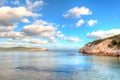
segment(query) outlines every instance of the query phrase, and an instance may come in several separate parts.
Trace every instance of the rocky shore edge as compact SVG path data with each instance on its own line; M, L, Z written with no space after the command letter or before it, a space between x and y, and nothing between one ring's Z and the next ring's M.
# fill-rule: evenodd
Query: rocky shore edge
M117 35L103 39L96 40L92 42L87 43L86 45L79 49L79 52L84 54L89 55L104 56L111 56L120 57L120 34L118 35Z

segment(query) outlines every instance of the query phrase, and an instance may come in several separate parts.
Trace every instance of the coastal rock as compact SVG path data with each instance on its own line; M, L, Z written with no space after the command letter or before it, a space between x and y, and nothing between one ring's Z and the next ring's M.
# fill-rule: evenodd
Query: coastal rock
M120 56L120 35L117 35L107 38L99 40L94 41L89 43L84 46L85 47L80 48L79 52L83 53L84 54L90 55L105 56Z

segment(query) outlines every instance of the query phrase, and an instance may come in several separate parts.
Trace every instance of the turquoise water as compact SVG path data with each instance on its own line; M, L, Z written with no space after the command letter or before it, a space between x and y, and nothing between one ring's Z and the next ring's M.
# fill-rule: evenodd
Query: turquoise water
M81 54L76 51L46 51L44 52L0 52L0 80L120 80L120 58L114 57L106 57L90 56L86 56Z

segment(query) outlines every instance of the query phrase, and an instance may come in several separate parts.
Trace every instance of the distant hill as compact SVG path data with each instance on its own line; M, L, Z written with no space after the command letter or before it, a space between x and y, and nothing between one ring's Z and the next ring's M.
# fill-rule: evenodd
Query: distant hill
M97 40L96 40L92 42L90 42L84 46L85 47L80 48L79 52L83 53L84 54L92 55L105 56L120 56L120 34L116 35L106 38Z
M27 47L0 47L0 51L45 51L49 49L46 48L39 48Z

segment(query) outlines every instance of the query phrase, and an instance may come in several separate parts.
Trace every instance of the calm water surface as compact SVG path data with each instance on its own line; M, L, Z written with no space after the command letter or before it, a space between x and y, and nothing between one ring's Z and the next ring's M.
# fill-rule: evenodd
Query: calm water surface
M63 51L59 52L51 51L47 51L43 52L0 52L0 80L120 80L120 58L112 57L104 57L90 56L86 56L81 54L76 51Z

